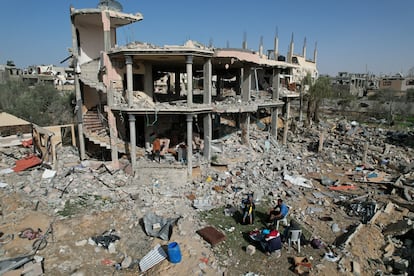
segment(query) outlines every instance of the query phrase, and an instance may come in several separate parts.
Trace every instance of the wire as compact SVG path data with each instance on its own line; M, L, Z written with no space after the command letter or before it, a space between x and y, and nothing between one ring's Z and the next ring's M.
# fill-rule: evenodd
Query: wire
M158 118L157 113L159 111L155 110L154 109L155 113L154 112L155 118L154 120L150 125L149 120L148 114L146 111L146 119L147 123L146 121L146 126L151 126L155 125L156 121L157 123Z

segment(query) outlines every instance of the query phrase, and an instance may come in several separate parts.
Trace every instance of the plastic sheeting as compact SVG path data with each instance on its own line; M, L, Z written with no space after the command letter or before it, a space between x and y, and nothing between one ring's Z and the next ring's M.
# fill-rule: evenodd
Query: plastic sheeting
M175 225L176 224L180 217L176 218L164 218L156 215L152 213L148 213L143 217L144 227L146 232L148 236L158 237L164 240L169 240L172 234L172 229L174 224Z

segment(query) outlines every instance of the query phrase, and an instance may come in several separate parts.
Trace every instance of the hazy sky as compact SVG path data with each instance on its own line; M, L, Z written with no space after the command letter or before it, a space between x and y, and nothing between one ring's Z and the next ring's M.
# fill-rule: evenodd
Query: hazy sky
M312 0L291 0L287 1L269 0L212 0L208 1L196 0L118 0L123 6L123 11L127 13L142 13L144 20L123 28L118 33L118 44L134 41L147 42L161 46L168 44L182 44L189 39L195 40L207 45L212 42L214 47L230 47L241 48L243 38L246 34L248 49L258 50L261 36L263 37L264 49L273 49L274 35L278 33L280 54L285 55L293 32L295 47L294 52L301 54L305 36L307 40L307 57L312 58L316 42L318 53L317 63L320 74L336 75L340 71L360 73L366 72L392 74L399 72L406 73L414 64L414 0ZM0 31L0 64L5 64L7 60L13 60L20 69L30 65L51 64L59 66L61 61L69 55L68 50L71 46L71 31L69 9L72 4L76 8L95 8L100 1L95 0L4 0L1 2Z

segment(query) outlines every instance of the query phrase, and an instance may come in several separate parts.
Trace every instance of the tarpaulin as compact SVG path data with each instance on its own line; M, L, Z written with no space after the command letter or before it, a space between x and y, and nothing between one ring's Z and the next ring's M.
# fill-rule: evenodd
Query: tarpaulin
M153 236L158 237L164 240L169 240L172 234L172 229L174 224L176 224L179 218L166 218L160 217L152 213L147 213L149 214L144 215L143 219L145 231L149 236Z

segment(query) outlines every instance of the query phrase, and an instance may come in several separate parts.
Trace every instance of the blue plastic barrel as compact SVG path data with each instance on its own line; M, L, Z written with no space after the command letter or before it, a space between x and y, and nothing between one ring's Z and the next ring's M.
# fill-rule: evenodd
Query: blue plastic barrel
M177 242L173 242L168 244L168 253L169 261L172 263L178 263L181 261L182 257L181 253L180 248Z

